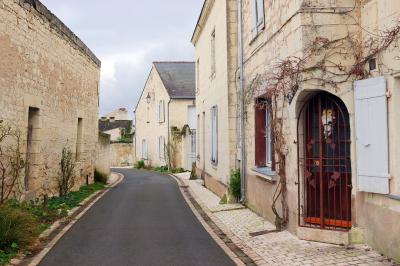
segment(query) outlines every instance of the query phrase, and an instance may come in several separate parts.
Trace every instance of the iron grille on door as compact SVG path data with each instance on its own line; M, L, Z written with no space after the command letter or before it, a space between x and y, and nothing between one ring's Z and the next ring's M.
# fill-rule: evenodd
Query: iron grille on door
M298 130L299 148L299 221L300 226L315 227L323 229L342 230L346 230L351 227L351 197L352 183L350 149L351 139L350 133L349 116L346 108L341 100L335 96L327 93L322 92L310 99L308 103L304 106L299 118Z

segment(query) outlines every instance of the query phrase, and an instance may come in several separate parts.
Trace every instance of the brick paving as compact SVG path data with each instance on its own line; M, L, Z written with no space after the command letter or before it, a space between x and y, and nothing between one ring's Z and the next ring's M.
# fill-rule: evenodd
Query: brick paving
M274 230L275 226L256 214L250 210L238 204L233 204L219 205L220 199L214 194L203 186L201 180L188 180L188 174L182 174L177 176L188 186L189 190L195 199L219 228L240 248L254 261L259 265L365 265L400 265L393 262L367 246L363 245L356 245L349 247L314 242L301 240L287 231L271 233L252 237L250 233L268 230Z

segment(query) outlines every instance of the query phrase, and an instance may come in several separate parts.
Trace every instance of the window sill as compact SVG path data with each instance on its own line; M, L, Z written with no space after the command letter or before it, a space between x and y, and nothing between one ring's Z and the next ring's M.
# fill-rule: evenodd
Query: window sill
M400 201L400 195L389 195L391 194L385 196L387 197L394 200Z
M259 29L255 35L253 35L253 34L252 32L252 37L249 43L250 46L255 42L264 30L264 27L263 27Z
M270 168L268 167L264 167L260 168L254 168L252 169L253 173L254 174L258 177L262 178L271 183L273 183L277 182L278 177L277 173Z

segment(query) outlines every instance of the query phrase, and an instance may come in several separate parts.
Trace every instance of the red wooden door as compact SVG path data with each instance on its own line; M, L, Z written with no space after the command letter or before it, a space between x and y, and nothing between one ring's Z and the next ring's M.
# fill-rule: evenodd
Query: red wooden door
M312 225L317 225L322 228L330 229L351 227L351 192L352 186L351 182L350 139L350 133L349 116L346 108L342 102L336 97L327 93L320 93L312 98L309 102L305 110L305 122L304 126L305 132L305 148L304 189L305 223Z

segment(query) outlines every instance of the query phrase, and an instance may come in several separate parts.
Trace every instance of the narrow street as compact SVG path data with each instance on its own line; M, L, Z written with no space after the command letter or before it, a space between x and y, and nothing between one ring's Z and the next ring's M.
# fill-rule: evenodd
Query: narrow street
M126 176L124 181L109 192L88 211L70 230L47 255L40 265L179 265L235 265L231 260L206 232L184 200L175 181L168 176L148 172L132 170L117 170Z

